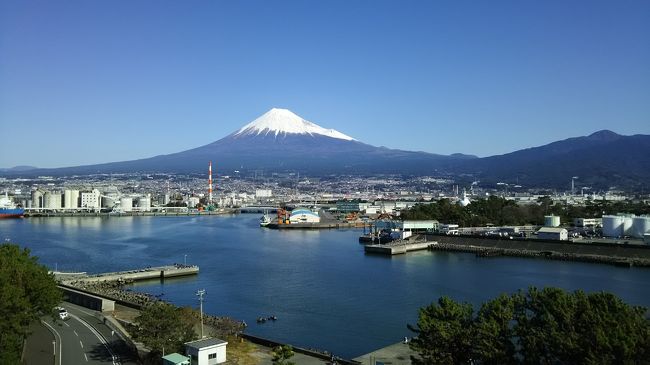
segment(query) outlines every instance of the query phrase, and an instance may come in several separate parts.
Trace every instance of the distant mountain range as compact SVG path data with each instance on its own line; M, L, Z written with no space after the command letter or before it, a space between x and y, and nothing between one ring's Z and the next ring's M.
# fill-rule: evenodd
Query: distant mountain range
M237 131L215 142L190 150L138 160L52 169L5 169L2 175L56 175L135 172L205 172L208 161L213 161L219 171L262 169L268 171L281 171L294 170L314 175L335 174L366 174L375 173L429 175L443 173L461 175L467 179L491 182L517 183L524 186L568 187L572 176L578 176L580 186L592 186L596 188L619 186L642 188L650 185L650 135L622 136L610 131L600 131L585 137L577 137L497 156L483 158L461 154L446 155L391 149L366 144L333 129L325 129L298 116L286 109L272 109Z

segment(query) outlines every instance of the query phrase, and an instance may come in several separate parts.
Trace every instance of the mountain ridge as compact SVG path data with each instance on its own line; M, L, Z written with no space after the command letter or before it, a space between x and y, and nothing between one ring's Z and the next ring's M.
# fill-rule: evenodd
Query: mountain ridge
M628 186L646 187L650 178L650 135L623 136L609 130L600 130L585 136L569 138L504 154L480 158L460 153L445 155L372 146L332 129L327 129L306 120L285 109L274 108L232 133L216 141L192 149L135 160L51 169L38 169L23 171L0 171L3 175L50 175L137 172L203 172L208 161L213 161L220 171L248 169L262 169L276 171L296 170L312 174L364 174L383 173L417 175L450 174L487 182L516 182L523 186L563 187L571 176L581 176L580 183L603 187L622 184Z

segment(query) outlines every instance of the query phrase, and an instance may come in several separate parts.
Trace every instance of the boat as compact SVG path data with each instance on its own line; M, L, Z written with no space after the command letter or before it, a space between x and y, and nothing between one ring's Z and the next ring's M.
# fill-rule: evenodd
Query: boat
M265 227L269 225L271 223L271 219L269 215L266 212L260 219L260 225L261 227Z
M19 218L24 216L24 209L16 206L8 197L7 191L4 196L0 196L0 219L5 218Z

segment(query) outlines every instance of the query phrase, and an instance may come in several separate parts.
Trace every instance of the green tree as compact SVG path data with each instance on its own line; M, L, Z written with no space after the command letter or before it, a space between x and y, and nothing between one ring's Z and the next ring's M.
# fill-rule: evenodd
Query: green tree
M416 365L433 364L460 364L469 362L471 354L472 328L471 329L473 309L471 304L465 303L458 303L444 296L439 299L437 304L433 303L426 307L420 309L417 327L408 326L411 331L415 332L417 336L409 343L410 348L418 353L417 357L411 356L412 363Z
M650 364L650 323L646 308L631 306L612 294L602 292L587 294L581 291L570 293L558 288L545 288L541 290L532 287L526 292L520 292L510 295L502 295L483 304L476 315L468 304L460 304L443 296L438 302L420 309L417 329L410 327L417 335L410 344L419 356L412 359L414 364L643 364Z
M183 309L163 302L157 302L143 308L139 316L135 318L133 335L136 340L142 342L155 353L162 353L164 348L164 353L180 352L183 348L183 344L197 338L194 328L194 320L190 317L183 315Z
M292 362L288 360L295 355L292 346L288 345L284 345L282 346L278 346L273 349L273 354L272 363L275 365L296 365Z
M62 301L62 293L57 287L53 275L49 274L47 268L39 264L36 257L30 255L29 249L22 249L17 245L8 243L0 245L0 319L0 364L12 364L19 363L22 350L23 339L28 335L28 325L44 314L52 314L52 309Z

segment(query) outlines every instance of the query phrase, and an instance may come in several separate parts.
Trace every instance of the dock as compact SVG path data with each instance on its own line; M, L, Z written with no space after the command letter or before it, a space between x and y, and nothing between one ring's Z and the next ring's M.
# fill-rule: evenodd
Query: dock
M142 269L137 269L125 271L104 273L92 275L85 275L87 274L77 275L54 275L59 279L65 281L83 281L87 282L104 281L115 281L119 280L128 281L135 281L155 279L161 279L184 276L195 275L199 273L199 267L195 265L180 265L172 265L156 267L149 267Z
M381 244L365 245L365 252L368 253L391 255L405 254L408 252L424 250L428 250L430 245L437 242L425 241L417 241L411 242L407 240L400 240L385 244Z
M370 226L366 223L360 222L343 222L333 221L331 222L307 223L278 224L277 222L267 225L267 228L274 229L315 229L335 229L358 228L366 227Z

